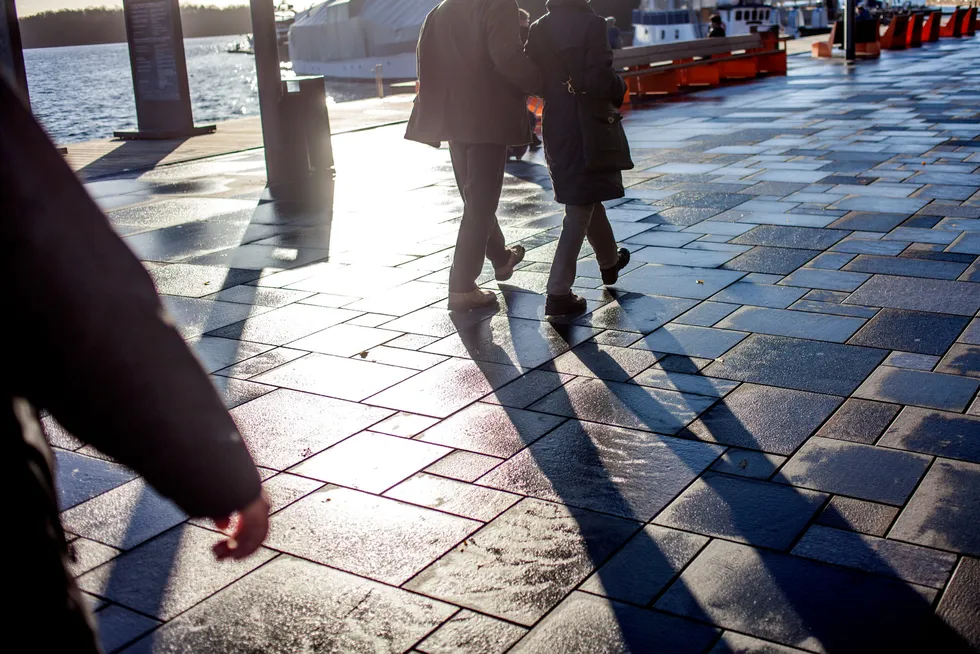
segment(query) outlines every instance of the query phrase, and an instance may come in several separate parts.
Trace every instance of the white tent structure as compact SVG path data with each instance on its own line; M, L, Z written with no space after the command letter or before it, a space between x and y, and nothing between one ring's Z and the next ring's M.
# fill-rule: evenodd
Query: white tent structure
M289 32L289 49L294 71L300 74L318 74L329 78L374 80L378 63L385 80L414 80L416 76L415 50L421 27L427 14L438 4L439 0L328 0L298 15Z

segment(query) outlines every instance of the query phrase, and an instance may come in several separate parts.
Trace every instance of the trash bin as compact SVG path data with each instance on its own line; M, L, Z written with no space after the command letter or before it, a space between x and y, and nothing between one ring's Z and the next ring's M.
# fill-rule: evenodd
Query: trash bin
M332 149L329 118L323 76L301 76L282 81L280 128L283 159L280 163L283 168L284 178L291 184L302 185L313 180L331 176L334 163Z

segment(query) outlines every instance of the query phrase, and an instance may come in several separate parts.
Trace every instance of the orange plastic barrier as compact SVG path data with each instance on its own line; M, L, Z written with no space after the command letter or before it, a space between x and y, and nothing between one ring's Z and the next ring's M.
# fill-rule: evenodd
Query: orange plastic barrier
M976 23L978 8L974 6L966 10L961 26L961 33L965 36L974 36L976 33Z
M940 27L940 38L958 38L962 36L962 28L964 19L964 15L968 13L965 9L957 8L946 23Z
M887 27L885 32L880 38L880 46L885 49L894 50L906 49L908 37L907 32L909 15L894 15L892 19Z
M942 13L939 11L931 11L925 19L922 31L922 40L925 42L934 42L938 41L940 34Z
M909 18L909 26L907 30L907 39L906 43L907 47L912 48L921 47L922 43L923 13L914 13Z
M861 20L857 30L857 39L855 45L855 53L858 57L867 58L879 58L881 49L880 40L880 21L876 18L873 25L869 25L868 29L860 27ZM813 57L824 58L833 57L833 48L835 43L843 44L843 24L839 21L834 23L827 41L819 41L811 45L811 53ZM861 40L863 32L866 39L870 35L869 40Z
M528 110L534 113L539 119L543 113L544 103L542 99L532 96L528 98L527 105Z

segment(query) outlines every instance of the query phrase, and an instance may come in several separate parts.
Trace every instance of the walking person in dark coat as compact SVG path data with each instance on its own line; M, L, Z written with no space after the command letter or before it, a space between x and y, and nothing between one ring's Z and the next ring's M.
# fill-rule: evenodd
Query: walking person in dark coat
M509 145L525 145L532 141L525 96L540 94L541 73L524 55L520 32L519 10L515 0L443 0L424 21L418 47L419 92L405 137L432 146L448 140L456 179L464 207L449 282L449 310L467 310L495 304L496 294L478 289L476 282L486 257L492 263L497 281L507 280L525 255L522 246L507 248L496 215Z
M233 532L213 549L219 558L242 558L254 552L267 535L269 506L262 493L258 472L233 422L203 370L166 315L147 273L113 229L0 73L0 274L7 292L4 322L9 344L0 373L0 432L8 484L5 539L14 577L6 613L9 626L23 638L22 648L30 651L86 653L99 651L82 597L67 566L66 538L60 523L52 472L53 455L43 436L37 410L46 409L71 433L144 476L148 482L192 516L211 517L224 529L233 513L239 516Z
M576 90L598 98L609 98L619 107L626 93L626 84L612 67L613 56L607 39L606 20L594 13L586 0L547 0L548 13L532 25L526 50L530 57L545 73L543 128L544 147L557 202L565 205L565 216L547 288L546 315L559 315L581 312L586 308L586 301L570 292L576 273L576 263L585 237L594 249L604 284L617 282L619 273L629 263L629 250L618 248L602 202L623 197L625 193L621 172L591 172L586 169L585 152L578 114L580 107L579 98L565 87L569 74L583 81L585 88Z

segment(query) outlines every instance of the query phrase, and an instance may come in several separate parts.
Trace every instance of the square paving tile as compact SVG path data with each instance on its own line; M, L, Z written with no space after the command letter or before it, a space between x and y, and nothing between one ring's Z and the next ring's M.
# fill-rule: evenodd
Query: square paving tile
M960 562L937 608L937 616L965 639L969 647L980 650L980 622L976 618L980 604L978 593L980 588L980 559L964 557Z
M393 436L365 432L351 437L304 461L289 471L296 474L375 493L381 493L433 463L450 452L448 448Z
M658 524L703 534L776 549L788 549L805 527L810 519L820 508L827 497L821 493L794 489L767 482L709 472L698 479L653 520Z
M731 270L723 270L649 264L622 276L614 287L620 290L649 295L668 295L672 297L699 299L705 299L744 276L744 273Z
M448 286L423 282L409 282L379 293L375 293L366 298L347 306L350 310L370 312L401 316L422 308L448 297Z
M844 302L848 304L903 309L972 316L980 309L980 285L974 283L880 275L875 275Z
M530 371L514 381L496 390L482 401L489 403L518 408L525 408L561 386L571 380L573 376L539 369Z
M894 351L885 360L884 365L895 367L927 371L933 370L940 360L939 356L912 353L898 351Z
M912 214L926 205L930 201L914 198L892 198L869 196L852 196L840 201L831 208L853 211L859 211Z
M980 532L976 527L980 522L980 465L969 463L938 459L912 497L888 535L891 538L974 556L980 556Z
M779 454L790 454L838 407L842 399L837 397L767 386L743 384L687 428L682 435L708 441Z
M708 537L651 524L646 526L606 563L582 584L581 590L639 605L647 605L667 586L674 577L708 542Z
M565 386L553 392L532 406L533 410L617 426L674 435L717 400L714 398L643 387L633 384L625 384L586 378L577 378Z
M881 438L879 445L887 447L980 463L980 417L973 417L963 414L911 407L906 407Z
M176 296L161 296L162 303L183 338L187 339L199 336L206 332L219 329L250 317L258 317L271 309L267 307L254 307L246 305L195 298ZM239 338L237 335L230 338Z
M516 366L456 359L450 359L433 367L370 398L372 405L437 417L447 417L520 376L523 371Z
M519 626L466 610L462 610L445 623L413 650L429 654L504 654L515 643L523 637L527 630Z
M903 213L890 213L855 211L847 214L830 225L834 228L850 230L880 232L888 232L904 222L909 216Z
M786 461L788 457L765 453L760 451L731 448L712 466L711 470L727 474L758 479L767 479L772 476L773 472Z
M278 470L283 470L380 421L390 416L393 412L349 402L281 389L233 409L231 413L239 428L253 458L257 464Z
M339 324L295 341L289 345L293 348L343 357L348 357L373 348L402 335L400 332L348 324Z
M738 386L738 382L669 371L657 367L653 367L641 373L633 379L634 383L650 387L708 396L713 397L722 397Z
M966 317L906 310L883 309L849 340L850 344L867 346L920 354L941 355L947 350L969 321Z
M711 301L725 303L778 308L786 308L798 300L805 294L807 290L773 285L742 282L736 282L712 297ZM731 313L730 309L718 318L720 319Z
M119 486L135 478L137 474L124 466L101 459L63 450L56 450L54 454L55 484L57 490L59 510L63 511Z
M825 252L817 257L808 264L812 268L827 270L838 270L855 257L855 255L846 253Z
M817 519L816 523L839 529L849 530L876 536L884 536L899 512L899 508L882 504L840 496L835 496Z
M773 225L760 225L752 230L733 239L729 242L737 244L820 250L828 248L849 234L848 230L820 229L801 227L792 227Z
M273 516L268 546L275 549L390 584L399 585L458 543L480 526L478 522L339 487L329 486L305 497ZM424 539L419 538L420 529L425 535ZM331 538L324 538L323 534L332 534Z
M569 421L513 457L480 479L480 484L520 494L643 521L649 520L701 472L709 466L724 450L720 447L577 421Z
M705 358L715 358L720 356L744 339L748 335L742 332L686 325L671 324L657 330L632 346L632 347L673 354Z
M484 522L488 522L520 500L521 496L480 486L429 474L420 473L409 478L385 493L387 497Z
M229 339L204 336L192 340L188 343L192 348L205 369L209 373L226 368L240 362L274 349L273 346Z
M455 612L455 607L317 564L287 556L281 556L182 615L131 648L131 652L168 651L230 653L242 651L244 636L251 651L275 654L290 654L301 651L349 652L362 651L399 654L412 646ZM255 629L256 615L262 616L262 629Z
M954 280L966 270L967 264L939 261L934 261L901 257L860 255L844 266L844 270L857 272L936 279Z
M675 323L683 324L710 327L739 307L735 304L729 304L713 301L704 301L674 320Z
M406 585L407 589L527 626L533 625L594 570L598 564L624 543L640 525L631 521L532 499L525 499L502 514L448 554L424 570Z
M752 335L728 353L721 362L715 362L704 370L709 376L781 386L787 388L846 396L852 393L886 356L885 350L765 335Z
M361 401L416 374L414 370L363 361L319 354L312 354L252 378L252 381L353 401Z
M777 481L861 499L900 506L907 500L930 464L930 457L843 441L814 437L805 443L776 476Z
M191 525L184 525L168 532L120 556L80 578L79 585L84 590L145 614L166 620L184 611L273 558L276 554L264 547L245 560L220 562L215 559L210 548L223 538L220 534Z
M848 317L761 307L743 307L719 322L717 326L721 328L751 332L842 343L857 331L865 323L861 318Z
M956 556L927 548L848 531L844 531L817 525L810 528L792 550L792 554L824 562L858 569L924 586L940 589L947 583L956 561Z
M653 643L664 651L693 654L704 651L717 636L718 631L711 627L661 613L624 604L580 592L574 592L526 636L511 652L519 653L540 652L631 652L642 651Z
M690 266L706 268L714 268L732 259L737 253L722 251L713 251L685 248L667 248L650 246L633 253L632 259L639 262L681 266Z
M472 405L424 432L418 438L423 441L498 457L509 457L559 425L564 419L556 416L513 408L507 408L480 402Z
M596 344L593 340L578 346L544 366L544 370L552 370L565 374L597 378L620 382L626 382L655 363L662 355L644 350Z
M873 372L869 378L853 394L860 398L953 411L964 411L980 385L980 380L950 375L882 366Z
M938 372L973 377L980 377L980 346L956 343L952 345L947 353L935 370Z
M245 321L217 329L211 327L211 335L272 345L282 345L348 320L360 314L344 309L327 308L298 304L293 304L252 317Z
M840 408L821 428L816 434L822 437L867 444L873 444L897 414L900 408L896 405L853 398L849 398Z
M787 645L828 652L846 651L903 650L913 641L937 643L942 641L921 627L932 614L930 603L936 591L907 586L898 581L788 555L715 539L694 561L654 606L672 613L708 620L717 625Z
M466 482L473 482L504 460L502 459L463 450L457 450L428 467L424 470L431 474Z
M763 246L757 246L723 265L724 270L735 270L749 272L776 274L789 274L821 253L817 250L782 248Z
M832 252L848 253L855 254L867 254L898 255L911 245L908 241L892 241L870 240L866 238L848 238L834 245L831 249Z
M823 289L841 291L853 291L871 277L866 274L833 270L821 270L809 268L802 268L783 278L779 283L784 285L818 289Z
M617 295L614 301L604 306L578 321L577 324L598 328L629 332L650 333L698 304L696 300L631 293Z

